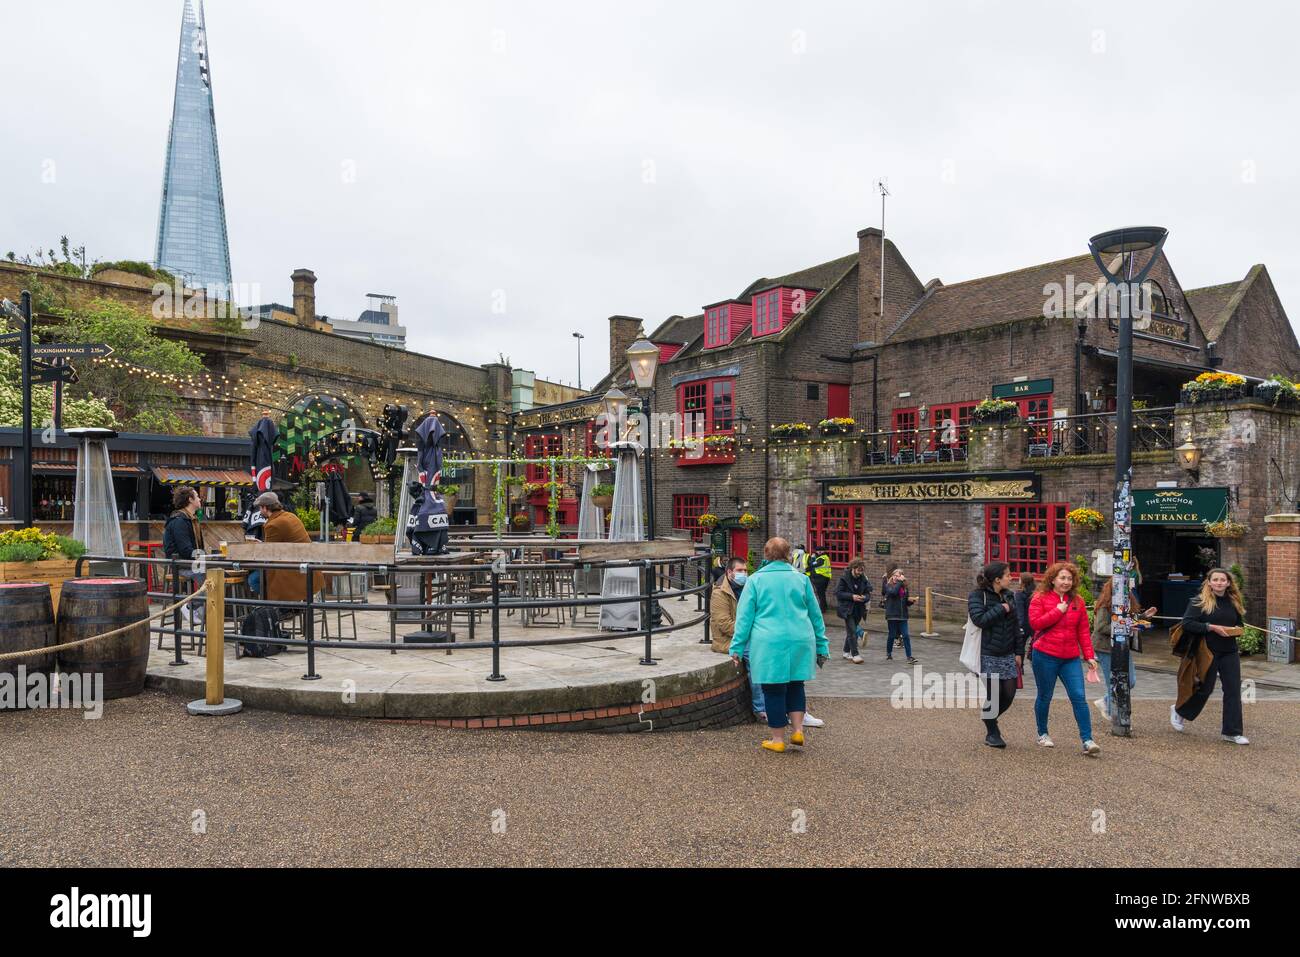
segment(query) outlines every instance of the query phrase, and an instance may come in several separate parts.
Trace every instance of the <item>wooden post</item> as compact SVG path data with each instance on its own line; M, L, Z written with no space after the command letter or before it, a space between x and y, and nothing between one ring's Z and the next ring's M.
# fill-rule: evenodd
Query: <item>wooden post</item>
M206 573L205 587L206 593L206 704L211 705L220 705L224 699L224 568L209 568Z
M933 615L932 590L930 586L925 587L925 629L922 634L922 637L932 638L937 637L937 633L933 630Z
M193 715L221 716L237 713L242 709L242 702L237 699L226 698L224 694L224 652L225 576L223 568L208 568L205 577L206 606L205 625L206 681L205 698L190 702L187 706L188 712Z

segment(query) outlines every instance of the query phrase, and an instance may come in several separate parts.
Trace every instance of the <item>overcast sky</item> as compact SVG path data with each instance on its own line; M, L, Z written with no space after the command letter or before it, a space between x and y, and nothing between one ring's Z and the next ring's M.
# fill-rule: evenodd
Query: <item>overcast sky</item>
M1293 324L1300 324L1300 86L1295 73L1300 16L1292 4L1240 2L727 2L398 2L394 0L211 0L205 7L234 281L259 284L265 301L291 302L290 271L299 266L316 271L319 313L355 319L368 292L396 294L412 348L476 365L504 356L548 379L577 381L574 331L585 333L583 381L590 386L608 368L607 316L621 312L657 322L737 293L749 282L855 252L857 229L880 222L877 177L890 183L887 230L921 278L953 282L1086 252L1087 237L1111 226L1156 223L1172 230L1165 251L1186 288L1239 280L1255 262L1267 264ZM182 0L45 0L4 4L5 148L0 153L0 253L53 246L64 233L96 259L153 259Z

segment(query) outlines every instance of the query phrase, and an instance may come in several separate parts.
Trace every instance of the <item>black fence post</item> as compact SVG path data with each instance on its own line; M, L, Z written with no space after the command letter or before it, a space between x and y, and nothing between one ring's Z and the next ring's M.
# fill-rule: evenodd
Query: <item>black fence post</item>
M307 674L303 676L303 680L318 680L322 677L315 672L314 623L314 578L310 564L305 563L300 567L306 570L306 591L304 631L307 644Z
M645 644L644 655L639 664L648 666L658 664L652 656L652 638L654 627L653 617L655 570L651 560L645 559L643 563L642 583L644 590L642 616L642 624L645 631Z
M492 638L492 671L487 680L496 682L506 680L505 676L500 673L500 583L499 574L495 568L490 572L491 578L492 602L491 620Z
M703 613L703 635L700 641L701 644L711 644L711 601L706 600L712 598L707 589L702 589L699 593L701 600L700 609ZM701 586L709 575L707 566L697 566L701 576Z
M174 658L169 664L175 666L188 664L182 656L180 626L181 614L181 608L175 608L172 613L173 622ZM170 561L168 567L172 585L172 605L180 600L180 586L179 575L176 568L177 559L173 557Z

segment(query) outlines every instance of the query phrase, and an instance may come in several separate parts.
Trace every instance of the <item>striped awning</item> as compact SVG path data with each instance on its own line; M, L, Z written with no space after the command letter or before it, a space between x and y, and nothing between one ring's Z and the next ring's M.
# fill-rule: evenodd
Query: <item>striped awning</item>
M43 462L37 459L33 464L33 474L64 475L75 475L77 467L75 463L65 462ZM111 466L112 474L120 477L141 475L145 470L137 466L115 464Z
M154 475L162 484L170 484L204 486L232 486L251 487L254 481L249 473L232 469L200 469L166 468L159 467L152 470Z

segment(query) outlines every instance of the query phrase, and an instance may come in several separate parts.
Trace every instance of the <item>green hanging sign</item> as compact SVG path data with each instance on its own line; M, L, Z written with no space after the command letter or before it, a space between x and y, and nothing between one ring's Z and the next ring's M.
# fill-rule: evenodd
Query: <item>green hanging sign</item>
M1198 526L1223 520L1228 514L1228 488L1168 488L1162 489L1134 489L1133 494L1132 525L1173 525Z

